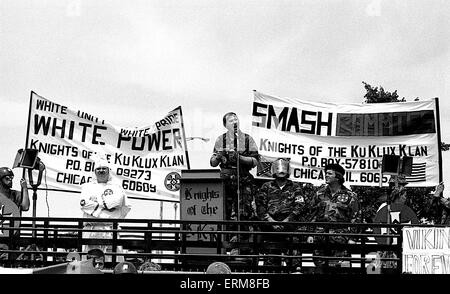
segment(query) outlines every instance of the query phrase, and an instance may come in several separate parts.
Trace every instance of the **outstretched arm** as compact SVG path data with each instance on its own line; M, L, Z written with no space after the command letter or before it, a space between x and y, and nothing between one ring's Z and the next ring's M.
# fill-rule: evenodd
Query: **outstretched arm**
M257 165L259 157L258 150L257 146L253 138L249 136L248 141L249 146L248 147L248 151L246 155L247 156L239 155L239 159L242 165L244 165L248 167L253 168Z
M443 192L445 187L443 182L441 182L436 188L435 192L433 196L440 200L438 201L447 208L450 209L450 199L448 199L443 197Z
M24 211L28 211L30 206L30 202L28 190L27 185L27 183L25 179L21 179L20 182L22 195L21 210Z
M436 197L441 197L442 195L442 193L445 187L444 188L444 183L442 182L436 186L436 188L435 192L433 196Z
M241 164L252 168L256 166L257 164L257 159L253 157L247 156L245 156L239 155L239 159Z

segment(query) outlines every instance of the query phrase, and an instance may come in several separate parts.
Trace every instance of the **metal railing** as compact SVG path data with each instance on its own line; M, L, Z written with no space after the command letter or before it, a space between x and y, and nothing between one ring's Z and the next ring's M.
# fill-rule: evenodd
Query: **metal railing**
M2 217L3 226L0 231L0 244L7 244L0 251L0 265L6 267L43 267L67 261L66 257L69 252L75 252L85 258L84 245L107 245L111 248L105 252L106 260L105 267L112 269L120 258L138 263L149 260L159 263L164 271L204 271L212 261L221 261L227 263L234 272L274 273L287 273L294 272L300 268L303 273L314 272L319 266L329 272L354 273L365 274L377 252L390 252L381 256L381 262L388 265L385 272L401 273L402 231L404 224L312 223L277 223L285 226L283 231L277 232L263 229L275 223L255 221L197 221L163 220L59 218ZM89 232L110 232L110 238L87 238L82 234L87 232L84 225L87 221L91 223L103 222L111 223L111 230L89 230ZM390 230L389 235L377 233L381 228ZM232 236L239 235L238 242L233 242ZM267 264L272 260L277 260L275 264ZM31 226L34 220L36 227Z

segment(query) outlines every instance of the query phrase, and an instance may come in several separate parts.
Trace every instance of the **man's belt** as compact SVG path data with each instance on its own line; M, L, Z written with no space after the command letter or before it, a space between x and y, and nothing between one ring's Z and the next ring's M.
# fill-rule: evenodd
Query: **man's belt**
M228 169L224 168L222 169L221 170L221 177L224 178L228 178L233 179L237 178L237 169ZM246 171L240 170L240 178L246 178L251 175L248 171Z

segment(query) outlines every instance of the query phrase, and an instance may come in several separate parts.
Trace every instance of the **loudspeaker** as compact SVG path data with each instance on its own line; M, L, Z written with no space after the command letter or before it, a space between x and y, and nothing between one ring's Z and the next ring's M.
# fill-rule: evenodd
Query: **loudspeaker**
M411 176L412 170L413 158L408 156L403 156L400 160L401 162L400 166L401 164L400 173L401 173L406 176Z
M399 166L400 156L396 155L383 155L382 162L382 173L386 174L397 175L399 174L400 170L399 171Z
M13 168L18 167L33 169L37 169L39 168L38 159L38 150L36 149L28 149L22 150L24 149L19 149L17 153L13 164Z
M402 174L406 176L411 176L413 158L409 156L405 156L401 157L397 155L383 155L382 162L382 173L386 174L395 175Z

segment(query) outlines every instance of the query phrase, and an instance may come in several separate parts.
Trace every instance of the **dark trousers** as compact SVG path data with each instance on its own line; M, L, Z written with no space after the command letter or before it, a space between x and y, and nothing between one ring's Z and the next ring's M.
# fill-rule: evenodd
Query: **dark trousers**
M255 219L255 212L252 206L252 204L254 197L255 187L253 181L253 177L250 175L241 175L239 185L239 203L238 200L238 192L237 177L234 171L223 173L225 189L225 216L226 220L241 221L250 221ZM239 254L252 254L253 250L249 248L243 248L236 243L247 243L250 247L253 240L251 234L240 234L237 233L226 236L226 240L230 241L230 249L239 249ZM239 225L238 224L228 225L226 229L232 231L252 232L255 228L248 224Z
M314 242L315 243L321 245L327 245L330 249L319 249L313 251L313 256L342 257L349 257L351 256L347 250L339 250L331 249L334 244L348 244L348 238L347 236L316 236ZM340 267L342 259L328 259L315 258L313 257L313 261L316 267L316 273L327 273L330 267ZM348 229L329 229L329 233L349 233ZM317 228L316 232L320 233L324 233L326 231L322 228Z

